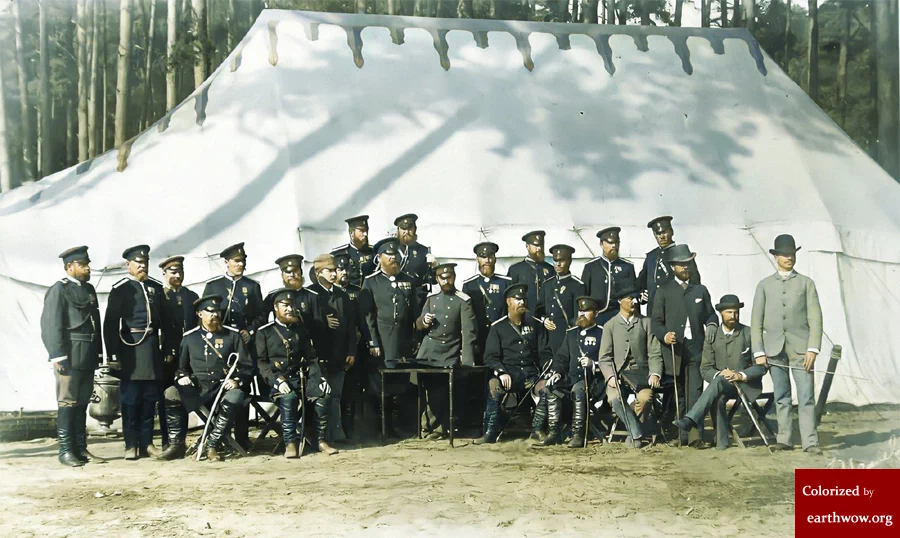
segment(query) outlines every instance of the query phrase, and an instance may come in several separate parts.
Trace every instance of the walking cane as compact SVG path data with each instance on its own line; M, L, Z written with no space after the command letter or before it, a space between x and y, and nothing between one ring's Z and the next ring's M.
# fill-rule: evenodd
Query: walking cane
M733 383L733 385L736 389L743 405L747 411L753 423L769 452L772 453L772 449L769 444L767 439L760 426L745 393L739 383Z
M591 405L590 388L588 378L588 371L587 366L583 368L584 375L585 391L587 407L584 439L583 448L587 448L589 434L590 434Z
M302 457L306 444L306 433L305 428L308 406L306 399L306 381L302 366L300 368L300 382L299 380L300 388L300 408L301 412L300 433L300 444L298 457Z
M238 363L238 353L231 353L226 362L234 359L226 376L221 385L210 409L198 446L195 461L200 461L203 451L204 445L207 439L209 428L214 416L223 393L225 384L229 381L235 370Z
M670 348L672 356L672 363L674 386L675 395L676 411L676 419L680 421L680 400L678 394L678 382L677 378L678 376L676 370L675 359L674 344L670 344ZM681 435L679 431L678 435L679 443L679 447L682 447Z
M499 441L506 428L512 420L522 403L527 399L528 395L549 370L552 364L552 361L548 361L547 365L531 385L530 387L526 387L525 393L525 397L520 400L519 401L503 427L497 435L497 441Z

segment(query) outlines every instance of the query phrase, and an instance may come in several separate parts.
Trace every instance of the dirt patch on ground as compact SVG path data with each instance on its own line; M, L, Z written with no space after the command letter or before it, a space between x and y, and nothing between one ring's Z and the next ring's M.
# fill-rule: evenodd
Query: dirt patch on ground
M845 467L862 463L900 467L894 437L900 437L900 408L833 409L824 419L819 433L827 456L813 457L798 451L773 455L760 446L722 451L656 446L638 452L616 443L576 451L561 447L532 449L522 440L508 440L492 446L465 446L452 449L444 442L407 441L387 446L355 446L331 457L315 454L291 461L264 453L221 463L123 461L121 440L92 440L92 451L113 461L75 469L63 468L55 460L56 443L52 439L0 444L0 533L4 536L254 536L261 535L338 536L590 536L599 534L619 536L733 534L784 536L793 534L793 470L798 467Z

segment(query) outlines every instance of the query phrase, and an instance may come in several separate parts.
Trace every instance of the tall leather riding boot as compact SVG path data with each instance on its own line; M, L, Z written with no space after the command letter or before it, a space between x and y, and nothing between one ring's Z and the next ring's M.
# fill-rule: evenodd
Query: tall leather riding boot
M298 408L298 399L281 397L277 399L281 414L282 432L282 436L285 447L285 457L291 459L299 457L298 450L298 439L302 439L302 434L298 436L297 429L300 416L300 411Z
M246 450L250 449L249 432L249 405L238 410L233 423L234 429L234 439Z
M543 430L547 423L548 401L546 393L541 393L538 401L535 407L533 417L531 439L543 443L547 437ZM526 393L525 398L530 397Z
M59 449L59 454L58 458L59 462L66 466L75 467L81 466L85 463L78 456L75 447L74 431L73 431L75 408L71 407L58 407L57 422L57 434Z
M573 392L574 395L572 428L573 436L568 446L570 448L583 448L585 440L586 433L586 412L587 400L585 392Z
M165 401L161 392L160 394L156 406L159 419L159 427L161 443L163 450L167 447L170 440L166 415Z
M486 402L485 419L485 429L482 437L473 441L474 444L492 444L496 442L498 434L499 410L500 408L499 401L489 397Z
M138 459L139 430L138 419L138 407L121 403L122 425L122 429L125 446L125 460L134 460Z
M341 404L342 425L344 429L345 437L349 440L355 437L354 425L355 417L355 402L351 400L344 400Z
M329 410L329 414L328 437L333 441L346 441L346 436L342 422L343 417L342 414L341 399L332 397Z
M207 456L210 461L220 461L223 459L217 454L220 447L221 440L225 435L234 422L235 418L241 410L242 405L236 404L223 399L220 403L220 408L218 413L213 419L212 427L207 439Z
M547 395L548 422L548 434L542 444L548 446L556 444L560 442L560 426L559 422L561 417L562 409L561 399L553 395Z
M320 398L315 401L315 408L317 423L318 450L327 455L337 454L338 450L330 446L327 441L329 417L332 406L331 398Z
M186 444L187 416L183 409L180 405L176 406L167 405L164 409L164 415L163 419L166 424L166 431L168 434L168 440L166 448L156 458L160 460L169 461L184 458L186 451Z
M156 414L157 402L155 399L149 400L145 399L140 402L139 431L139 442L138 446L141 457L146 457L150 456L155 457L160 454L159 450L153 445L153 439L154 421Z
M87 446L86 418L87 416L87 404L75 408L74 419L74 425L73 429L75 433L75 451L80 459L86 463L107 463L106 459L94 455L88 451Z

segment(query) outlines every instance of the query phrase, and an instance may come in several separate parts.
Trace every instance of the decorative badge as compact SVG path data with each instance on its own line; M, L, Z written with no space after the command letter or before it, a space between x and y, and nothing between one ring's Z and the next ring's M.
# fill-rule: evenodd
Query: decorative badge
M149 295L153 295L155 292L155 288L151 287L149 287L148 286L147 291Z
M181 295L177 297L177 302L178 306L182 306L183 303Z
M565 292L566 288L565 284L564 287L563 285L559 291L560 294L563 294Z
M307 309L306 303L305 302L301 302L300 304L300 308L302 311L306 311Z
M547 276L548 274L548 270L545 268L543 268L543 272L544 276Z
M529 326L524 326L522 330L522 332L523 336L531 334L533 331L533 329Z
M597 341L595 336L589 336L585 338L585 345L589 346L593 346L597 345Z
M221 349L224 347L224 343L223 339L216 339L214 343L216 349Z
M622 269L622 267L620 266L616 266L615 269L615 273L620 273Z
M242 292L244 295L248 295L248 288L244 287L242 287Z
M400 282L400 289L407 290L411 290L412 288L411 283L407 282Z
M412 256L415 257L417 257L417 251L415 250L412 251Z
M364 264L368 262L370 260L370 256L366 255L367 256L360 256L359 261L360 264Z
M489 293L497 294L500 292L499 285L497 284L490 284L489 287Z

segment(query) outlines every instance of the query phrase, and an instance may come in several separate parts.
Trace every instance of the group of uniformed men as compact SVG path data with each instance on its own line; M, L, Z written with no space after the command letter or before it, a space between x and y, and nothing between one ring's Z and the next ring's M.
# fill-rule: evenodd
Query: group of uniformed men
M119 379L126 460L150 456L166 460L184 457L188 412L200 410L211 415L206 458L219 461L222 441L233 426L236 442L247 445L247 397L253 382L278 405L286 458L298 458L306 435L297 420L313 404L319 451L336 454L330 443L352 437L355 409L364 391L377 406L382 389L379 369L406 366L448 368L481 364L487 367L484 432L475 444L495 443L503 428L501 416L509 395L535 400L531 439L539 445L562 443L561 416L565 397L573 401L570 447L583 447L588 431L589 401L606 400L628 432L627 445L639 449L650 441L646 420L656 391L675 388L680 442L699 447L704 416L716 405L718 449L728 447L725 401L743 390L751 400L761 393L761 377L772 371L779 427L777 449L790 450L791 392L789 365L797 382L803 449L820 454L815 430L812 370L821 340L821 315L814 283L793 270L798 248L790 235L778 236L771 251L779 270L759 284L754 302L752 330L740 323L740 299L726 294L714 308L688 245L673 242L672 216L659 217L648 223L659 246L648 253L639 274L630 261L619 257L620 227L599 230L602 254L585 265L581 280L569 272L575 248L561 243L550 248L553 266L544 260L544 231L523 235L528 255L502 275L495 274L497 244L485 241L474 246L478 273L456 288L455 263L436 263L428 248L417 242L417 215L407 213L394 221L398 233L369 247L367 215L347 219L350 241L315 259L310 274L315 282L303 288L302 255L290 254L276 260L284 286L263 295L259 283L245 276L247 254L241 242L221 251L227 273L208 281L201 297L184 287L183 256L169 257L159 264L166 284L148 276L150 247L141 244L123 251L129 274L112 287L102 327L108 365ZM104 461L86 450L85 417L94 372L102 359L100 315L90 277L88 249L82 245L60 254L67 275L48 289L41 323L42 336L55 372L58 402L59 461L72 466ZM427 439L441 439L448 434L447 387L440 376L422 376L430 411L423 424ZM384 386L387 419L398 416L408 379L389 375ZM163 436L161 453L153 444L153 423L158 412ZM647 304L648 318L641 315L641 304Z

